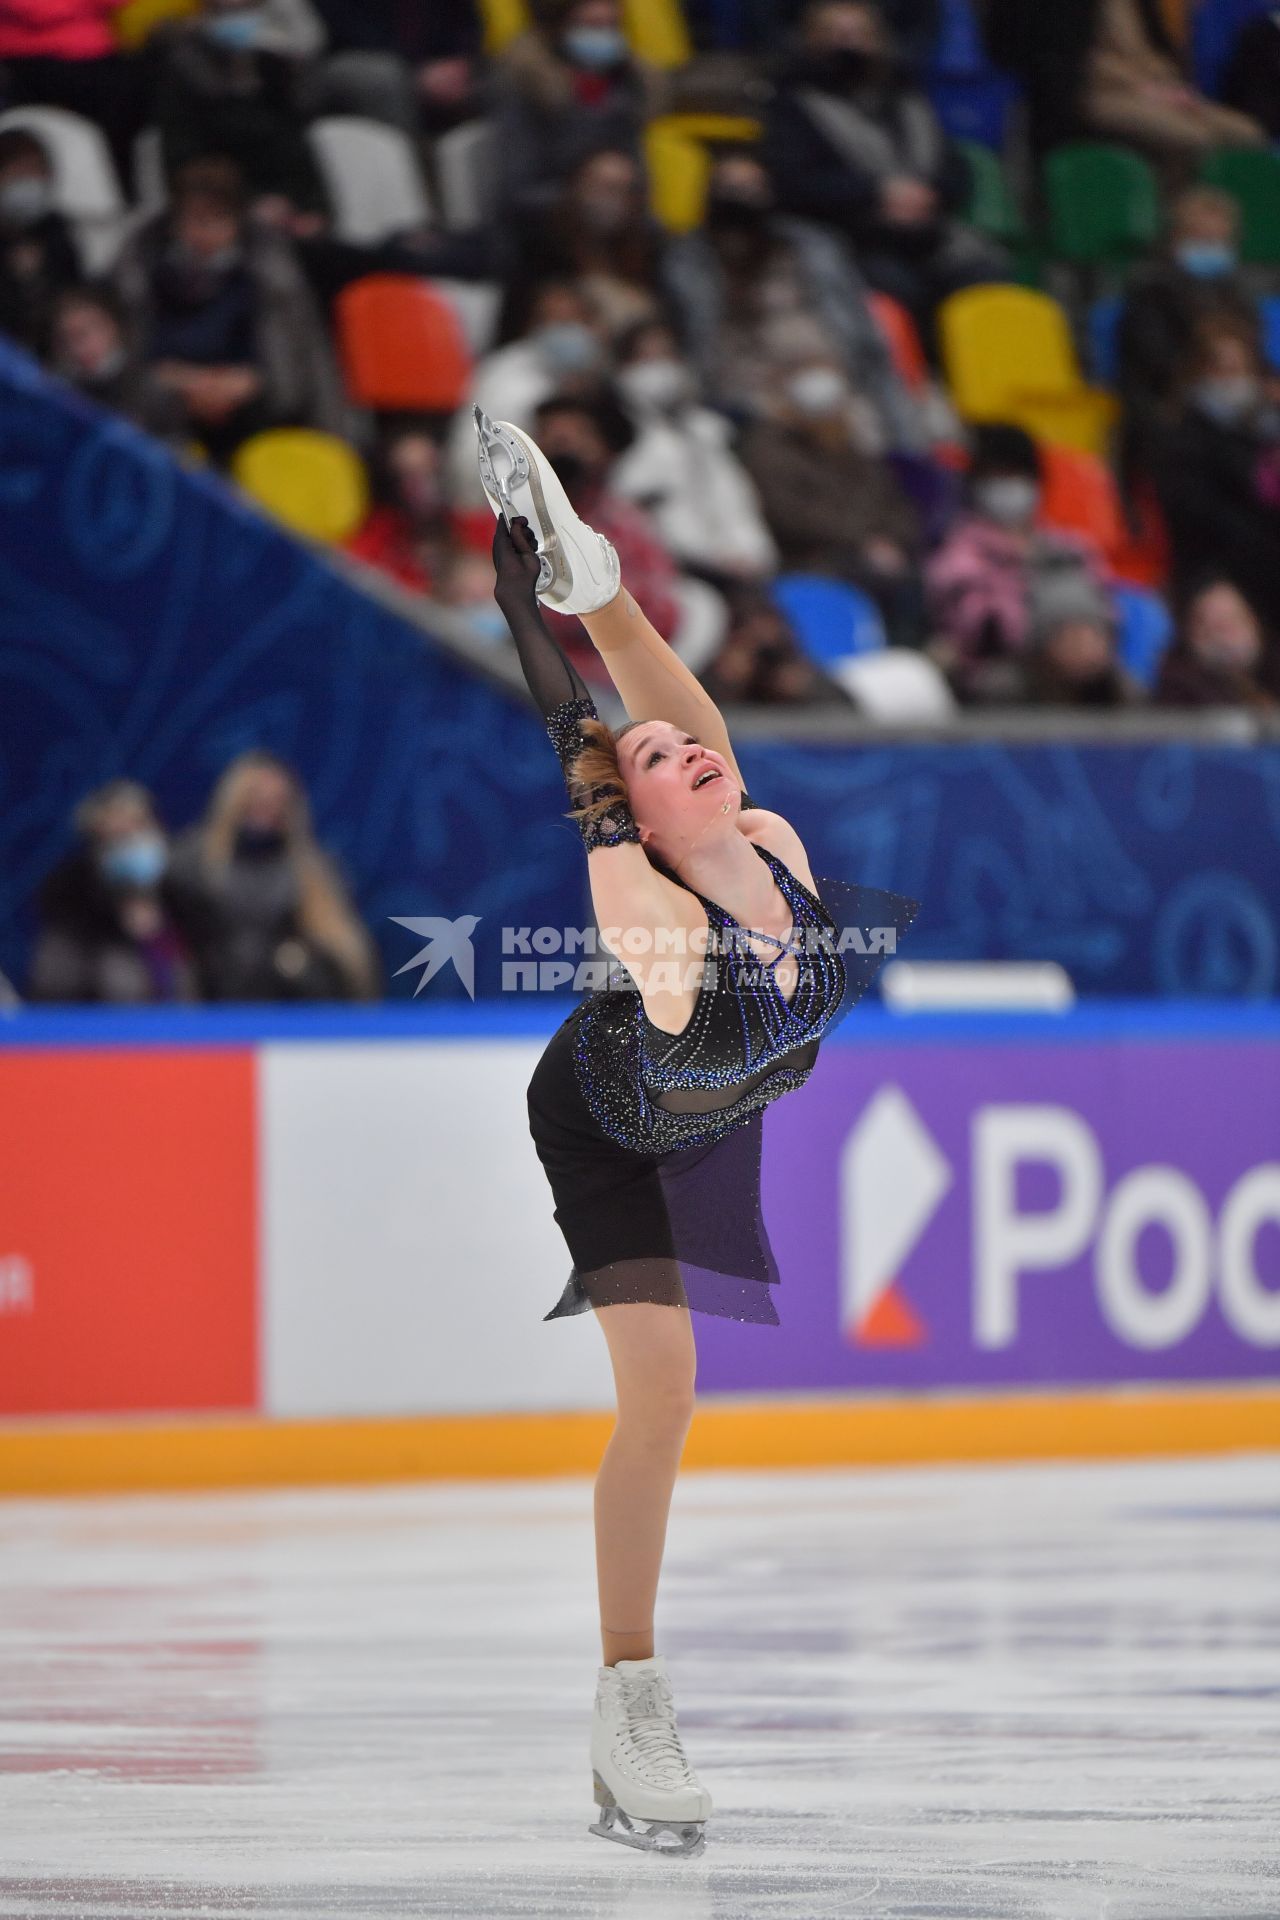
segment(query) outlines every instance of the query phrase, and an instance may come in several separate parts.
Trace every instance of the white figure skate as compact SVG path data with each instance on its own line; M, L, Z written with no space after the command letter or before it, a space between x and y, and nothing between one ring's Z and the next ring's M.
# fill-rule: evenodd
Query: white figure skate
M491 420L478 405L474 409L481 480L493 512L509 526L514 517L527 518L541 556L541 569L536 591L545 604L567 614L596 612L616 597L621 583L620 566L613 544L582 522L575 512L554 469L531 438L509 422Z
M591 1743L594 1798L603 1811L588 1831L646 1851L685 1855L697 1854L705 1848L704 1825L712 1810L711 1799L686 1760L677 1729L671 1686L662 1654L642 1660L624 1660L599 1670ZM642 1832L633 1824L635 1820L648 1823Z

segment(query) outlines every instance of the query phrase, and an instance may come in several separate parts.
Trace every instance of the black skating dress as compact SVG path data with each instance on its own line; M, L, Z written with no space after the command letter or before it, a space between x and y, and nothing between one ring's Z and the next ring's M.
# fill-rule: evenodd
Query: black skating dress
M790 940L751 934L780 950L766 961L725 908L697 893L708 919L707 961L689 1022L676 1036L649 1021L639 992L621 963L571 1011L541 1055L527 1089L530 1131L554 1197L554 1214L574 1264L561 1297L544 1317L549 1320L614 1303L645 1301L679 1306L749 1322L779 1324L771 1292L780 1275L760 1209L763 1112L774 1099L804 1086L817 1057L819 1044L867 988L918 910L918 902L895 893L821 878L812 893L777 856L756 844L792 911ZM563 766L575 754L581 718L597 716L589 691L539 620L511 622L521 662ZM784 951L794 954L799 970L794 992L785 999L774 975Z

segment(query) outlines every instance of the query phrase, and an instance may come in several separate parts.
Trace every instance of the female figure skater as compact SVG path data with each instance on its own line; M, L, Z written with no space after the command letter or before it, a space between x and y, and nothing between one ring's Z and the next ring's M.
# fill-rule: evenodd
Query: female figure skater
M770 1290L779 1277L760 1213L760 1126L765 1105L809 1078L821 1038L865 988L918 906L901 896L814 878L801 839L787 820L750 802L719 710L621 586L615 549L578 519L552 469L527 434L476 412L481 474L495 515L496 596L561 763L583 839L596 923L621 965L574 1009L544 1050L528 1089L530 1126L574 1265L563 1296L546 1319L594 1309L610 1350L619 1412L594 1488L603 1650L591 1737L594 1799L603 1810L590 1832L654 1851L699 1852L712 1803L681 1747L664 1656L654 1651L653 1612L673 1487L693 1411L695 1356L691 1309L776 1325ZM598 717L588 689L542 623L537 600L582 617L631 717L615 735Z

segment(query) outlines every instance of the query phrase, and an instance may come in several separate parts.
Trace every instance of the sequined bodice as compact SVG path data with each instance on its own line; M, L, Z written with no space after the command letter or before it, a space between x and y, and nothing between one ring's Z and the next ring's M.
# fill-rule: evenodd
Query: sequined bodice
M784 942L743 927L717 903L697 894L709 917L707 964L690 1019L680 1034L668 1034L648 1020L639 991L628 985L599 988L576 1011L575 1067L586 1102L603 1130L621 1144L645 1152L664 1152L717 1139L781 1094L805 1084L816 1058L819 1038L838 1010L845 986L844 970L836 947L804 936L809 928L833 936L836 925L824 906L777 857L757 844L756 851L768 863L793 915L792 935ZM785 998L775 976L784 953L794 954L799 972L793 993ZM770 960L753 950L744 933L778 946ZM626 979L620 967L611 978Z

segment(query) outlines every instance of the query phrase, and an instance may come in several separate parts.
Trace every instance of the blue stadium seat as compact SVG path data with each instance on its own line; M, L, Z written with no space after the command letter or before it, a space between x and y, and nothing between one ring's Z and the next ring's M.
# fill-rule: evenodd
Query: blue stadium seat
M1125 303L1123 294L1108 294L1097 299L1089 309L1087 320L1087 337L1090 371L1094 380L1103 387L1115 389L1119 382L1119 362L1118 331Z
M942 0L939 31L924 74L925 90L948 136L1000 150L1005 145L1010 111L1020 92L1018 84L990 63L970 0Z
M1216 97L1237 39L1243 27L1256 17L1268 11L1272 0L1201 0L1193 21L1191 40L1192 67L1195 84L1206 96Z
M878 607L868 594L846 583L819 575L793 574L781 576L773 584L773 597L793 627L799 645L815 664L825 669L852 656L883 649L888 641Z
M1147 689L1154 685L1161 660L1171 641L1173 629L1172 617L1164 600L1156 594L1138 587L1119 585L1110 589L1119 621L1117 649L1122 665Z
M1271 368L1280 370L1280 295L1269 295L1261 299L1263 348L1266 359Z

